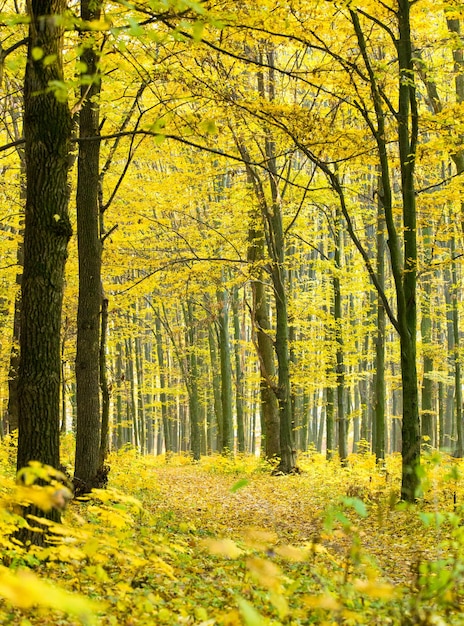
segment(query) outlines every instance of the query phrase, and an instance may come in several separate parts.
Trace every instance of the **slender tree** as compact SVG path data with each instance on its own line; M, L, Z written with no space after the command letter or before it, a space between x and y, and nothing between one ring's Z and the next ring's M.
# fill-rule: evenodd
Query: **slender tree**
M98 53L95 47L94 32L83 34L81 60L84 72L81 76L81 106L79 114L79 142L77 193L76 198L79 271L79 291L77 321L76 382L77 423L74 483L77 492L84 493L101 484L97 476L100 466L101 428L100 401L100 334L101 326L100 313L102 300L101 285L101 250L99 208L98 204L100 147L99 136L99 109L98 100L101 87L98 66ZM100 13L100 3L89 0L81 0L81 18L86 21L98 20Z

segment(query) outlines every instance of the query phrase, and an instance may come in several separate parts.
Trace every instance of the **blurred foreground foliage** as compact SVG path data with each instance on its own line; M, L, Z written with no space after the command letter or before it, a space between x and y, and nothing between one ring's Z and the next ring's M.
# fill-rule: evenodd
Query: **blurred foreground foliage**
M461 461L433 452L426 454L421 471L423 497L415 506L398 503L400 458L392 455L380 469L371 454L352 455L346 468L313 452L300 457L301 475L272 476L272 467L257 458L211 456L194 465L187 456L143 457L129 448L112 456L109 490L95 490L87 500L73 500L64 512L62 525L47 521L47 546L25 549L15 537L15 530L27 523L33 526L37 520L24 520L20 513L26 503L51 507L58 474L35 464L17 485L14 475L14 446L8 438L0 444L0 623L21 626L75 624L122 625L184 624L238 626L320 624L464 625L464 491ZM29 476L41 477L50 472L48 484L39 488ZM68 437L63 446L65 456L73 446Z

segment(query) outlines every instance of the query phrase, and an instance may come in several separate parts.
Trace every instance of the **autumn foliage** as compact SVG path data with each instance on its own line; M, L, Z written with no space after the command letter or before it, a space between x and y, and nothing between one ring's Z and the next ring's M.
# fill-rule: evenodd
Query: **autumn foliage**
M352 456L347 467L311 452L299 460L303 473L291 476L272 476L269 464L252 457L228 458L216 455L193 464L188 457L143 457L130 448L113 455L109 490L95 490L87 499L70 503L60 526L49 522L47 546L26 551L15 539L14 529L25 521L17 515L17 505L39 500L37 494L27 493L34 486L16 485L7 459L12 450L8 442L2 444L2 480L0 596L0 621L6 625L65 624L131 625L174 624L231 625L287 624L462 624L464 555L462 463L434 453L425 460L421 480L424 497L419 505L398 504L401 459L396 455L388 458L384 468L379 469L370 453ZM41 506L48 504L46 486Z

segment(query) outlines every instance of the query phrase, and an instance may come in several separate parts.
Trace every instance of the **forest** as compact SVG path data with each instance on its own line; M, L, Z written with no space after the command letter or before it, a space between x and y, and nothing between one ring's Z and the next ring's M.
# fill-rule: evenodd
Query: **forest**
M464 7L456 0L78 0L2 0L0 11L0 477L0 622L8 624L213 624L256 626L263 624L464 624L463 438L462 323L463 316L464 170Z

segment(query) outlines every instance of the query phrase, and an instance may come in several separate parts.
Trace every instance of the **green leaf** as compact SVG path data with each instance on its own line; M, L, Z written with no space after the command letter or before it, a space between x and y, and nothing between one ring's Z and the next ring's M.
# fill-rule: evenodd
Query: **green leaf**
M204 22L199 21L195 21L193 25L192 30L193 39L198 42L202 39L205 24L204 23Z
M352 497L347 497L343 499L344 506L348 507L353 508L359 516L364 518L368 516L368 512L366 506L364 502L358 498Z
M233 493L234 493L240 489L248 485L249 481L247 480L249 479L243 478L239 480L231 487L230 491Z
M248 602L244 599L238 596L237 601L241 614L246 626L262 626L265 621L262 615Z
M44 52L42 48L40 47L33 47L31 50L31 56L34 61L38 61L43 58L44 54Z

